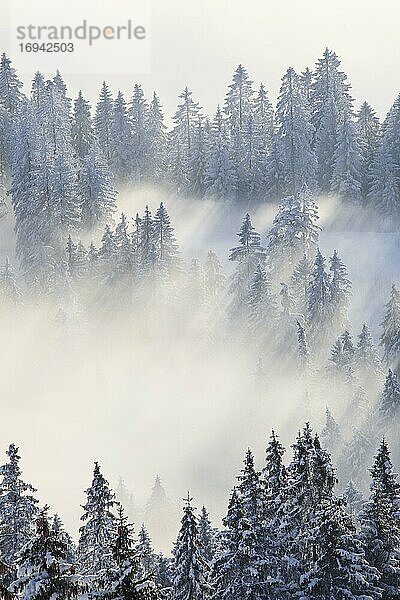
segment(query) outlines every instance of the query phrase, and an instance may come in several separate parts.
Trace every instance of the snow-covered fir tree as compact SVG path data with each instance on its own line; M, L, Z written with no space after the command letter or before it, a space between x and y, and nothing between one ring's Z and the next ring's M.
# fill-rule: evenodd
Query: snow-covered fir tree
M144 521L152 539L159 538L161 532L166 538L170 538L174 532L176 516L174 507L167 495L164 487L159 476L157 475L149 498L146 504L144 517Z
M332 325L331 283L325 267L326 262L318 248L307 292L307 319L310 331L314 339L321 342L326 342L331 335Z
M118 512L115 535L111 545L113 557L113 566L107 574L107 578L103 595L111 600L156 600L157 596L156 588L152 573L142 573L140 567L140 552L136 546L133 534L133 526L129 523L122 507L120 505Z
M204 175L204 182L205 194L213 197L217 199L229 199L235 197L237 190L237 172L236 167L231 157L221 111L219 106L211 130L210 152Z
M198 525L198 521L191 503L190 493L185 500L184 512L181 524L181 528L174 548L175 566L175 572L173 584L172 597L175 600L205 600L210 597L210 590L207 580L209 567L202 554L199 537Z
M81 519L83 523L79 531L80 535L77 550L78 562L80 573L89 589L100 589L106 579L108 570L114 566L114 561L112 548L117 528L117 518L115 512L116 503L115 496L101 472L98 463L95 463L92 484L86 491L86 502L83 507L84 511Z
M325 424L321 432L321 442L326 449L331 453L336 453L339 447L342 440L341 431L339 426L328 407L326 407L326 417Z
M86 157L93 143L94 135L90 104L83 96L81 90L80 90L74 103L72 127L72 141L74 149L78 157L82 159Z
M379 578L378 584L382 591L382 599L387 600L395 598L400 594L400 525L398 515L398 510L400 499L400 487L395 473L394 473L387 442L383 440L379 448L371 473L372 480L370 497L363 507L359 516L361 524L360 538L364 546L366 558L371 566L377 570Z
M154 92L147 116L146 130L147 142L147 159L146 170L151 181L159 182L165 175L167 160L167 128L164 122L164 116L159 98L155 92Z
M315 189L316 181L316 166L315 156L312 150L312 144L314 129L310 121L310 108L303 94L302 86L298 76L293 68L289 68L283 78L277 105L276 116L278 124L279 146L282 156L281 160L284 165L284 172L283 177L285 184L285 193L296 195L305 183L311 190Z
M356 125L349 115L345 114L338 127L333 162L333 167L331 183L331 191L335 193L343 200L349 203L360 204L362 200L362 185L363 181L362 164L362 155L360 146L358 142L358 137Z
M231 280L230 290L232 294L232 314L237 313L243 316L247 300L249 285L258 265L263 265L265 261L265 249L261 244L261 239L252 223L250 215L247 213L244 219L241 227L237 235L239 239L239 245L230 250L229 260L236 262L237 266Z
M0 547L1 557L7 564L12 565L33 534L35 521L38 514L37 500L34 496L36 489L30 484L23 481L21 477L20 458L17 447L12 443L6 452L9 461L1 467L0 472L2 479L0 485Z
M129 145L129 150L127 147L127 154L131 153L130 159L133 164L133 179L137 182L142 180L146 174L148 153L147 122L149 108L141 86L139 84L135 84L129 110L130 121L132 125L131 129L131 133L127 141ZM158 131L156 134L157 141L162 142L160 135L162 128L162 114L156 100L156 104L152 107L153 111L153 118L159 121L157 126L153 120L152 125L158 127ZM156 143L153 137L152 144ZM154 135L154 130L151 135Z
M12 120L17 117L24 101L24 97L21 89L23 84L19 79L14 68L11 65L11 59L7 57L5 53L2 53L0 61L0 105L5 109Z
M335 148L337 143L340 122L351 115L353 101L349 93L350 87L345 73L340 70L340 61L335 53L327 48L323 55L316 63L310 94L310 100L312 108L312 122L315 128L315 150L318 167L319 186L322 192L330 192L331 184L334 168L335 158Z
M336 249L330 259L330 271L331 275L330 288L330 293L332 317L332 325L335 331L338 332L348 327L348 310L351 294L351 282L348 278L347 269L343 262L338 255Z
M51 527L48 515L48 507L46 506L40 512L36 520L36 531L21 551L18 557L18 571L16 580L10 585L10 590L24 600L41 600L45 598L51 598L57 600L76 598L77 594L77 579L72 566L67 559L67 544L61 538L58 532Z
M200 198L204 195L206 183L207 166L208 160L209 132L204 125L201 118L199 118L197 128L194 133L188 160L188 191L196 197Z
M364 498L362 493L356 485L351 479L347 484L343 493L343 497L346 503L346 509L351 515L356 517L360 511L364 502Z
M187 177L189 156L193 141L194 136L198 126L199 118L201 115L201 108L198 103L193 100L192 93L186 86L183 92L178 96L181 101L173 118L174 124L171 134L171 147L176 150L171 153L171 160L170 169L173 173L177 167L178 154L174 154L178 151L182 169Z
M362 194L364 199L367 198L370 188L370 183L369 176L372 163L374 157L380 140L380 122L374 110L368 102L363 102L357 114L356 123L358 135L358 139L362 158Z
M370 171L370 186L369 201L376 208L384 225L390 224L390 217L398 219L399 213L400 182L399 177L400 155L400 148L399 137L400 133L398 124L400 112L400 96L398 96L391 108L383 123L380 143L377 151L373 159Z
M377 569L369 565L365 556L362 543L356 536L356 529L351 517L345 512L343 500L335 498L328 498L323 500L315 515L312 526L308 533L309 543L312 549L313 557L310 562L309 569L302 574L300 581L301 592L300 597L304 600L332 598L348 598L352 600L367 598L372 600L380 598L379 575Z
M106 82L104 80L100 93L98 102L96 106L96 111L94 119L94 124L96 137L102 151L107 162L110 163L111 157L111 130L113 119L113 104L112 95Z
M238 192L247 193L243 188L244 180L244 174L243 170L247 146L244 142L245 132L248 126L249 120L252 116L254 94L252 82L245 67L240 64L236 69L233 75L232 81L229 86L223 109L227 126L227 134L229 137L229 148L238 177Z
M224 529L220 535L216 558L213 564L214 597L224 600L235 597L252 598L263 597L266 590L266 562L263 552L263 488L261 484L260 474L255 470L253 456L250 450L246 453L244 465L238 486L234 488L231 496L227 514L223 521Z
M271 229L268 235L268 244L267 248L268 260L272 269L278 272L280 277L287 272L289 277L302 257L309 254L311 249L316 246L320 229L317 224L318 218L318 209L308 188L305 184L296 195L285 198L280 203L278 212L273 221Z
M371 432L364 428L353 427L351 438L342 448L342 458L341 471L347 479L350 479L360 486L364 483L366 470L372 459L374 450Z
M378 377L382 373L381 364L370 330L366 324L364 323L358 338L357 345L355 351L355 365L358 373L363 381Z
M210 565L215 555L217 530L212 526L208 512L205 506L203 506L198 519L198 537L199 539L200 551L206 563Z
M381 324L383 330L380 339L380 343L383 348L383 359L386 365L396 371L399 371L400 361L400 293L396 286L392 285L390 296L389 300L385 307L385 314L384 319Z
M145 524L142 524L138 534L137 550L138 552L140 563L140 570L144 575L148 575L154 573L156 569L156 556L153 549L150 537L146 528Z
M385 382L383 391L378 402L377 411L377 420L376 424L378 431L384 435L388 433L391 429L397 430L397 423L396 423L400 408L400 385L397 376L393 371L389 369Z
M115 177L116 182L122 186L127 185L133 176L133 158L134 148L131 122L128 115L128 111L126 103L122 93L118 92L117 96L114 102L110 132L110 139L109 148L111 169Z
M115 201L116 195L110 171L106 161L96 140L90 149L89 153L83 160L80 178L81 182L80 186L82 197L82 226L86 229L90 230L103 228L105 224L112 222L112 218L116 208Z

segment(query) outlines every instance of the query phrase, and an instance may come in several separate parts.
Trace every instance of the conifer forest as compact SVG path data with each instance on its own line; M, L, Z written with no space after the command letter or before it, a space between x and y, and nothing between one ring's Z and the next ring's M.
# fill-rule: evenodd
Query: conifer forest
M176 114L164 115L162 97L132 81L129 98L100 80L97 102L86 100L84 88L74 99L62 74L35 73L31 81L21 80L9 55L0 59L0 314L1 361L0 558L0 597L6 600L395 600L400 598L400 354L400 94L382 120L368 102L356 100L337 54L330 49L301 73L289 67L283 75L277 102L269 97L268 82L254 82L244 65L237 66L214 113L207 116L192 89L177 90Z

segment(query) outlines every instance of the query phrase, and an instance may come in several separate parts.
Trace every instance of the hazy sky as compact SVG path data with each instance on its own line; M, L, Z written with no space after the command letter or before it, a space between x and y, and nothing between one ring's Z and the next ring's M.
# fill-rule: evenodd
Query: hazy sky
M342 60L343 69L348 73L357 102L368 99L383 116L400 90L400 45L398 39L400 16L400 6L397 0L336 0L329 3L318 0L246 0L206 0L185 3L180 0L154 0L151 4L151 43L152 65L150 74L143 76L133 72L128 76L104 73L114 90L120 88L128 94L134 82L139 81L144 85L147 95L157 88L168 116L175 109L177 95L187 83L207 113L213 113L217 103L222 101L233 70L239 62L243 63L256 83L263 81L274 99L279 88L280 78L289 65L301 71L308 64L311 68L326 46L334 49ZM94 99L98 92L100 75L67 75L72 95L81 86L90 99ZM98 0L103 12L109 9L114 15L118 1ZM148 0L136 0L135 5L142 6ZM127 71L134 58L127 56ZM86 0L78 2L84 12ZM61 55L60 62L61 71L65 59ZM13 57L16 67L21 57ZM38 68L44 59L38 55ZM46 0L35 0L36 7Z

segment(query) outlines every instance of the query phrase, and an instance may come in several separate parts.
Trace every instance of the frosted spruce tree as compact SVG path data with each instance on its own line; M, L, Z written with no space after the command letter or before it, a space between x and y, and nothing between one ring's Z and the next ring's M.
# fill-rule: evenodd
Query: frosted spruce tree
M111 545L113 557L113 566L107 574L107 579L103 595L111 600L155 600L157 597L156 587L153 579L154 575L151 573L142 574L140 568L140 552L136 545L133 533L133 526L129 524L122 507L120 505L118 513L115 536Z
M383 141L376 154L370 170L370 187L368 197L369 202L376 210L377 214L383 221L390 224L390 220L393 215L397 218L399 214L398 207L400 192L399 182L397 174L397 168L393 158L392 152L385 141Z
M360 376L363 381L378 377L382 374L381 363L369 327L364 323L358 338L357 345L355 351L355 365Z
M156 93L154 92L152 100L150 103L147 115L146 129L147 141L147 163L146 167L148 176L152 182L158 183L165 176L167 160L167 128L164 122L164 115L160 101Z
M44 207L37 215L36 222L34 226L45 247L52 248L57 259L63 251L66 237L72 231L79 228L81 213L81 202L78 185L78 164L74 155L71 131L71 117L66 97L53 81L47 81L43 105L37 116L37 135L35 148L40 169L36 172L34 194L38 201L38 208L41 203Z
M354 600L366 599L371 600L380 599L380 590L378 586L379 576L377 569L369 565L366 559L361 541L356 537L356 528L350 516L345 512L343 500L335 498L327 498L322 501L315 515L311 528L308 532L307 536L312 547L313 556L309 564L309 568L300 577L301 598L305 600L328 598L347 598Z
M266 197L274 201L279 201L285 194L284 167L283 156L280 145L280 141L277 135L275 134L272 140L271 146L266 157L265 172L265 187L264 192Z
M114 102L112 118L110 130L110 166L115 178L117 184L123 186L128 185L132 179L133 173L133 158L134 148L131 122L129 117L126 103L122 93L118 92L117 96Z
M298 314L305 316L307 312L307 302L308 288L313 270L313 259L309 258L305 253L302 257L294 269L290 279L290 289L295 302L295 309Z
M116 506L115 496L101 472L98 463L95 463L92 484L86 491L86 502L83 507L84 511L81 519L83 523L79 531L80 536L77 551L78 565L83 584L91 590L101 590L105 583L109 569L115 566L112 548L117 529L117 518L114 511Z
M362 183L361 187L364 200L366 199L370 190L370 179L369 179L372 162L378 147L380 138L380 123L373 108L367 102L363 102L356 116L356 124L359 144L362 160Z
M394 217L395 219L399 219L399 207L400 185L399 173L400 161L400 131L399 127L400 103L400 96L398 96L395 101L382 125L381 142L373 160L371 168L370 189L369 199L371 203L376 209L379 216L385 225L392 226L390 219Z
M385 382L383 391L378 402L377 411L377 421L376 425L380 434L386 435L390 432L395 433L397 425L397 419L400 409L400 386L396 374L389 369Z
M316 514L324 500L332 498L334 486L336 482L335 472L332 467L330 455L322 448L318 436L314 436L310 427L307 423L302 432L298 434L296 441L293 446L293 458L288 468L288 478L285 492L284 501L279 508L281 542L284 546L284 559L281 564L281 572L286 594L292 594L299 590L304 574L310 566L310 554L313 543L311 539L313 522Z
M312 144L314 129L310 121L310 111L309 106L303 95L301 83L297 74L293 69L289 68L283 78L277 105L276 116L278 125L279 147L282 154L282 160L284 168L285 193L296 195L305 183L311 190L315 189L316 181L316 163L314 154L312 150Z
M371 566L376 569L379 574L378 584L382 591L382 599L387 600L396 598L400 593L400 526L398 514L400 499L400 487L397 479L397 475L393 472L393 468L387 443L384 439L380 445L371 473L372 480L370 497L363 507L359 516L361 524L360 538L364 546L366 558Z
M276 127L273 108L264 85L261 83L258 91L253 100L251 127L252 135L250 136L249 125L247 128L247 157L251 159L250 169L250 177L247 175L247 186L251 195L259 199L263 199L265 194L265 187L267 175L267 159L272 147ZM249 141L252 145L249 149Z
M385 307L385 314L384 319L381 324L383 330L380 339L380 343L383 348L383 359L385 364L397 372L399 371L400 363L400 294L396 286L392 285L390 296L389 300Z
M262 155L266 156L268 150L270 149L275 131L276 126L275 122L273 105L269 99L267 91L262 82L256 94L253 99L252 106L252 111L257 139L258 148Z
M188 191L196 197L202 198L205 191L205 187L209 149L210 128L208 122L204 126L202 119L199 117L197 127L194 132L188 160Z
M253 104L253 83L250 79L247 70L243 65L239 64L234 73L225 99L224 110L230 133L230 138L234 144L239 142L241 133L252 110Z
M51 244L52 231L49 211L50 195L48 191L50 183L50 170L47 163L41 164L45 157L42 152L45 145L40 132L37 116L31 105L27 103L23 109L23 116L20 120L15 130L14 146L14 158L12 166L11 198L15 217L16 247L16 255L19 260L23 276L32 291L39 293L47 290L54 262L54 249ZM32 198L37 199L33 203Z
M20 552L25 546L33 534L35 521L38 514L37 501L34 495L36 491L32 485L24 482L21 477L20 460L17 447L12 443L6 452L9 461L0 468L0 474L2 478L0 485L0 550L2 559L12 566Z
M42 108L44 100L46 87L45 80L41 72L37 71L34 76L31 86L31 100L34 107L38 110Z
M330 409L326 406L326 417L325 424L321 432L321 442L324 448L325 448L331 453L337 453L338 448L342 440L341 430L338 424L334 418Z
M235 198L238 188L237 169L231 157L226 133L221 111L219 107L212 125L211 132L210 150L205 172L204 179L205 194L217 199L231 199Z
M132 155L131 159L133 164L133 177L136 182L142 181L145 177L147 172L148 148L147 126L148 112L149 108L143 91L140 85L135 84L133 93L129 108L129 114L132 125ZM156 116L154 112L159 107L153 106L153 115ZM157 114L159 119L162 115ZM160 142L162 138L158 138Z
M219 544L213 568L214 597L223 600L227 600L231 598L264 598L267 589L266 576L266 560L263 547L264 542L263 527L263 489L259 473L254 469L254 461L252 453L249 449L245 457L244 464L238 486L234 488L231 496L227 516L223 519L224 529L219 538Z
M14 68L11 65L11 60L3 53L0 60L0 104L7 112L10 118L10 122L15 122L24 102L24 96L21 90L23 84L19 79Z
M55 514L51 520L50 519L52 533L65 545L66 549L65 557L67 562L72 565L76 560L76 546L70 534L66 531L63 523L59 515Z
M279 594L283 592L284 586L281 574L284 557L280 527L279 508L285 499L285 492L287 481L287 471L283 461L285 450L274 430L273 429L266 450L265 461L261 476L261 481L264 488L264 513L263 517L264 523L264 536L263 545L265 549L266 559L266 566L265 571L268 575L269 587L269 593L272 598L280 598Z
M342 461L341 470L345 475L346 478L351 480L360 485L364 485L367 468L370 463L373 456L374 449L373 444L373 436L366 426L359 428L353 426L351 436L348 442L342 447Z
M77 597L77 578L71 565L67 559L67 545L61 538L57 531L50 526L47 505L41 511L36 520L36 531L22 550L18 558L18 571L16 580L11 584L10 591L16 593L25 600L40 600L44 599L67 600Z
M154 574L156 569L156 557L149 534L146 528L145 524L142 524L138 534L138 540L136 546L139 558L140 571L143 575L147 575Z
M345 506L347 511L351 516L356 517L360 511L364 502L364 496L360 490L352 480L350 480L347 485L343 493L343 497L345 501Z
M173 535L175 526L175 510L170 499L169 499L158 475L157 475L149 498L146 504L145 510L144 521L148 529L152 539L159 539L160 535L164 535L166 539L170 539Z
M83 159L80 178L80 187L82 198L82 227L87 230L95 230L102 229L106 223L112 223L112 218L116 208L115 202L116 194L114 187L110 170L99 146L95 140L87 156Z
M263 265L265 261L265 249L261 244L261 239L259 235L252 224L250 215L246 213L241 227L237 235L239 239L239 245L230 250L229 260L237 263L236 268L231 280L230 291L232 295L232 302L231 307L232 315L243 317L246 311L249 285L258 265Z
M355 123L349 115L345 114L342 121L338 125L333 163L333 167L331 183L331 191L339 196L343 201L359 206L362 202L362 185L363 181L362 162L362 154L358 139L358 134Z
M278 313L277 302L272 288L271 281L262 265L258 264L252 279L250 283L248 299L248 328L254 340L261 344L262 348L266 344L271 344L278 321Z
M314 268L310 280L307 292L307 320L312 338L314 343L319 342L326 344L331 335L332 323L331 287L329 277L325 268L325 259L318 248L314 264Z
M305 328L301 322L298 320L296 321L297 331L297 351L299 370L301 375L306 376L310 361L310 353L308 345L306 332Z
M98 102L96 106L94 125L96 137L107 163L110 163L111 157L111 129L113 118L113 102L111 93L106 82L104 80L100 93Z
M310 96L312 111L312 122L316 131L314 144L318 167L319 185L321 192L330 192L335 160L335 149L338 138L339 125L341 121L352 113L353 100L350 95L350 85L347 80L346 74L340 70L340 61L334 52L326 48L323 55L316 63Z
M172 596L173 600L205 600L210 597L210 589L207 582L209 566L205 561L201 551L198 529L198 520L194 513L194 510L191 504L192 500L189 493L185 500L184 513L182 520L180 532L174 548L175 566L175 572L173 584Z
M189 156L194 136L198 126L199 119L201 115L201 108L198 103L193 100L191 91L186 87L179 96L181 101L173 118L174 125L171 134L171 156L170 171L176 171L178 158L181 163L181 167L187 178Z
M15 142L14 138L15 130L25 103L25 97L21 90L22 84L17 75L15 70L11 65L11 60L3 53L0 59L0 206L1 216L3 216L7 210L6 199L6 189L8 185L14 157L14 148Z
M52 80L52 81L60 93L64 100L67 112L71 115L72 100L67 95L67 86L58 68L55 75Z
M318 218L318 209L308 188L305 184L296 195L285 198L281 201L277 214L274 219L268 235L268 244L267 249L268 261L272 269L282 278L286 274L291 277L294 269L300 260L301 256L308 255L317 244L320 228L317 224Z
M161 203L156 212L154 217L153 228L153 241L157 255L157 259L161 270L170 275L174 272L178 265L178 248L173 228L167 211L163 203Z
M217 530L212 526L208 511L205 506L203 506L198 519L198 534L200 549L202 555L205 562L210 565L215 556L216 548L216 544Z
M235 169L238 175L238 188L239 194L247 192L242 188L245 181L245 157L247 148L245 142L245 131L248 127L249 119L253 110L253 84L245 67L240 64L235 71L227 92L223 109L227 126L227 133L229 141L229 151L233 161Z
M355 358L355 350L351 334L346 330L336 341L333 345L329 361L329 371L340 378L345 378L349 371L349 369L353 369Z
M348 312L351 294L351 282L348 277L347 269L345 265L338 255L336 249L330 259L330 272L331 276L330 285L330 297L332 316L332 325L335 333L338 333L349 327Z
M86 157L93 143L94 135L90 104L83 96L80 90L74 103L72 127L72 143L77 156L81 159Z

